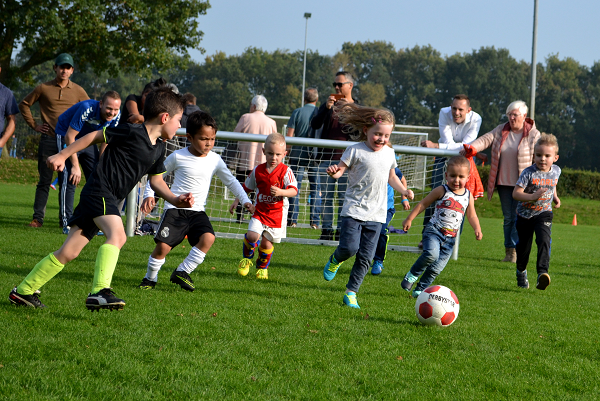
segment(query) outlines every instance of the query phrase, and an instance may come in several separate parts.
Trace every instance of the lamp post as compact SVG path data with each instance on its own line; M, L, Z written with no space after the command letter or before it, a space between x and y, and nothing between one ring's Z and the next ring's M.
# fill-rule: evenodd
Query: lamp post
M537 60L536 62L537 44L537 23L538 5L538 1L534 0L534 10L533 33L532 55L531 72L531 88L529 116L532 120L535 118L535 106L536 84L536 68Z
M302 84L301 101L301 105L304 106L304 97L305 85L306 67L307 45L307 34L308 20L311 16L311 13L306 13L305 12L304 17L306 19L305 32L305 37L304 58L303 77Z

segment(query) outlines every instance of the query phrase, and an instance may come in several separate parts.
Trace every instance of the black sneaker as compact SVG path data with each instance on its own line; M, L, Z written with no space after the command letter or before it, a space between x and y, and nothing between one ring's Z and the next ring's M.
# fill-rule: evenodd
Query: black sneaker
M551 279L550 281L550 276L546 273L542 273L538 275L538 277L536 287L536 288L540 290L544 290L549 286Z
M195 290L195 287L193 281L187 273L183 271L174 270L170 278L171 282L179 285L183 289L191 292Z
M333 233L331 229L322 229L322 231L319 240L326 241L332 241L333 239Z
M142 281L139 285L138 287L143 290L150 290L155 288L157 282L149 280L145 276Z
M517 283L520 288L528 289L529 287L529 283L527 277L527 269L522 272L516 269L516 273Z
M89 294L86 300L86 308L92 311L98 311L101 309L110 309L111 311L114 309L118 310L122 310L125 305L124 300L117 298L111 288L105 288L94 294Z
M17 292L17 287L14 287L9 295L9 301L13 304L19 306L24 306L38 308L45 308L46 306L39 300L39 296L40 292L38 291L31 295L22 295Z

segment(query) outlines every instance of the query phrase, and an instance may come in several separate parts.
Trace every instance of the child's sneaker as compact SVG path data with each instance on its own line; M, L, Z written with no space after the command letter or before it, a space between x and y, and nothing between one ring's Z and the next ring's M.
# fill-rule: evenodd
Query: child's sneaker
M14 287L9 295L9 301L15 305L20 306L24 306L38 308L43 308L47 307L39 300L40 291L36 291L31 295L22 295L17 292L17 287Z
M414 290L412 293L412 297L416 299L422 292L421 290Z
M334 263L333 261L334 257L332 253L329 259L325 266L323 271L324 279L327 281L331 281L335 276L339 268L342 264L344 262Z
M154 289L157 283L154 281L152 281L144 277L142 281L139 285L138 287L143 290L149 290Z
M121 310L124 308L125 304L124 300L117 298L111 288L105 288L94 294L89 294L86 300L86 307L93 312L94 310L99 311L100 309Z
M536 283L536 288L540 290L545 290L551 282L550 277L548 273L543 273L538 275L537 284Z
M356 293L352 292L348 292L350 293L345 293L343 300L344 304L350 307L360 309L360 307L357 302Z
M254 265L251 259L246 258L242 258L239 263L237 273L242 276L246 276L249 272L250 267Z
M380 275L384 267L381 261L377 260L375 260L372 265L371 275Z
M62 231L64 235L68 235L70 231L70 226L64 226L62 229Z
M413 284L417 281L418 277L419 276L415 276L409 271L405 276L402 282L401 283L401 287L406 291L410 291L412 288Z
M527 277L527 269L522 272L520 272L517 268L516 273L517 283L518 287L525 289L529 289L529 283Z
M257 279L268 279L268 269L264 268L265 269L257 269L256 276Z
M191 292L195 290L195 287L193 281L187 272L175 270L172 274L170 278L171 282L179 285L183 289Z

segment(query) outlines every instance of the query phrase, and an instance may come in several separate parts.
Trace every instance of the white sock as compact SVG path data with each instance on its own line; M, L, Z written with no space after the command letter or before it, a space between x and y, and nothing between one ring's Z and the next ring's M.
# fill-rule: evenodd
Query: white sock
M149 255L147 271L145 278L152 281L157 282L157 276L159 271L164 263L165 263L166 259L156 259Z
M204 261L206 254L194 246L191 250L189 254L179 266L176 270L179 271L184 271L189 274L193 272L199 264L200 264Z

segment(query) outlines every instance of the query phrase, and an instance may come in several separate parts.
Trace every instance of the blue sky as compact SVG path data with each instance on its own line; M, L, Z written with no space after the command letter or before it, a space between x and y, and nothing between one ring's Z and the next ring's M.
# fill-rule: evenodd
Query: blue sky
M457 2L435 0L407 1L347 0L340 2L321 0L290 1L284 0L212 0L207 15L199 17L200 27L205 34L200 46L206 49L204 56L196 50L189 50L192 58L201 62L205 56L221 50L229 55L242 53L247 47L253 46L269 51L280 49L296 50L304 48L305 25L304 12L313 13L308 22L308 48L329 55L335 54L344 42L383 40L394 44L396 49L430 44L444 55L459 53L469 53L484 46L508 49L517 60L531 61L534 0L516 1L464 0ZM538 43L537 60L542 63L549 54L558 54L561 59L570 57L587 66L600 59L600 24L597 19L600 14L600 2L588 0L538 0Z

